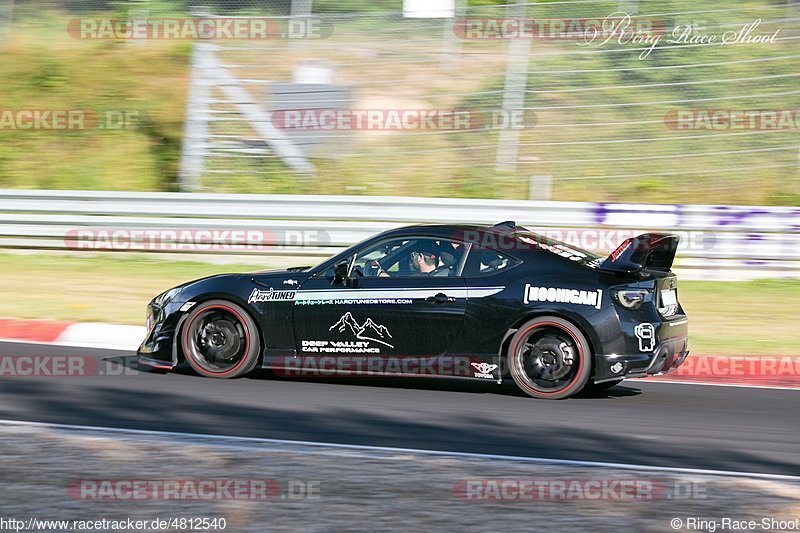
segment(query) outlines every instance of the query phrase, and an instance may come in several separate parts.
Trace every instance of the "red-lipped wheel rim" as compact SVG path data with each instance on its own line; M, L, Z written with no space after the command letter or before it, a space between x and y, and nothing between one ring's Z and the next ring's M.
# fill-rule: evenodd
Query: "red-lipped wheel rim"
M519 379L520 385L538 395L553 395L562 393L575 386L578 381L584 361L584 356L581 344L573 332L566 330L559 324L552 322L543 322L532 326L520 336L513 348L514 355L511 370Z
M205 371L213 374L222 375L228 374L236 370L244 362L249 350L250 336L245 322L239 313L230 307L219 305L205 308L191 319L186 328L186 334L184 340L184 348L195 363Z

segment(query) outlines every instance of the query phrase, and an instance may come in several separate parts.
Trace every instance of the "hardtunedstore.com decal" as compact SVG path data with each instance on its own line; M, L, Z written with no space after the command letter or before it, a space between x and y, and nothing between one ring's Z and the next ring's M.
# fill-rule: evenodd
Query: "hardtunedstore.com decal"
M350 306L357 305L408 305L413 304L413 300L409 298L373 298L351 299L311 299L301 298L294 303L299 306L306 305L346 305Z
M372 342L391 348L395 348L388 340L393 337L386 326L375 323L372 319L368 318L361 325L349 311L341 316L328 330L351 335L357 340L301 340L303 352L326 353L346 353L350 354L357 353L380 353L380 346L371 346Z
M649 323L641 323L636 326L634 331L639 343L639 350L642 352L650 352L654 350L656 346L656 340L655 329L653 325Z
M549 302L566 303L582 305L590 305L600 310L602 303L602 289L597 289L593 291L582 290L563 288L541 287L533 286L526 284L525 286L523 300L525 304L533 302Z
M279 290L277 291L272 288L268 290L263 290L256 288L254 288L248 298L248 304L270 301L291 301L295 299L296 291L290 290Z

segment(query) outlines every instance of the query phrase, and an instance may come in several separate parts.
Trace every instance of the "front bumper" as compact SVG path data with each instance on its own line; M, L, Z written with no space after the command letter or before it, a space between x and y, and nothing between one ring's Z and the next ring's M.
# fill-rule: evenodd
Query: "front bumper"
M164 370L171 370L175 367L175 363L171 361L165 361L163 360L150 358L139 354L138 357L138 363L155 369Z
M637 378L663 374L675 371L685 360L689 353L688 346L688 337L674 337L659 343L652 352L627 355L595 355L595 375L594 382L599 383L626 378Z
M148 333L137 351L139 362L144 365L161 369L170 369L178 364L177 333L186 315L179 310L183 303L170 303L163 307L152 301L148 307Z

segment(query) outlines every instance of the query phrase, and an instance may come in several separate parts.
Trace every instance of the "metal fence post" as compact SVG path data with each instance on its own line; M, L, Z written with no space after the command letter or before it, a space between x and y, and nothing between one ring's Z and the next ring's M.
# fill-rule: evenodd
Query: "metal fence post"
M452 18L444 19L442 51L440 58L441 69L457 66L460 62L461 52L462 45L461 38L455 34L455 25L458 20L466 16L466 0L455 0L454 12Z
M502 108L510 116L524 107L531 42L529 39L522 38L509 41L507 67ZM507 125L499 131L495 169L500 172L512 172L516 170L520 129ZM518 4L510 7L512 16L522 18L525 14L525 4Z
M292 0L291 4L290 13L291 17L288 23L293 24L297 21L302 21L307 25L312 12L312 0ZM291 28L286 28L289 47L298 50L302 50L307 48L307 43L308 35L305 35L303 38L299 39L300 43L294 42L297 39L293 39L290 35ZM306 25L306 32L308 28Z
M10 43L12 30L13 16L14 0L0 0L0 45L4 45Z
M195 192L201 189L201 178L205 168L205 155L208 143L209 127L209 116L208 103L211 97L211 92L209 76L212 71L210 67L210 57L214 52L214 45L207 43L195 43L191 58L189 90L186 108L183 142L179 175L179 186L181 191L188 192Z
M529 186L529 200L540 200L549 201L552 197L552 189L553 175L534 175L530 177Z

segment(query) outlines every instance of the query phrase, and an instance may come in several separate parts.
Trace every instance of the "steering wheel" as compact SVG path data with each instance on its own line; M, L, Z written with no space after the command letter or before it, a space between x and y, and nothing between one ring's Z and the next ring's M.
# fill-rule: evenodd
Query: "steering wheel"
M383 268L377 260L373 260L368 262L365 266L365 271L364 275L370 277L375 277L379 276L381 272L384 272Z

